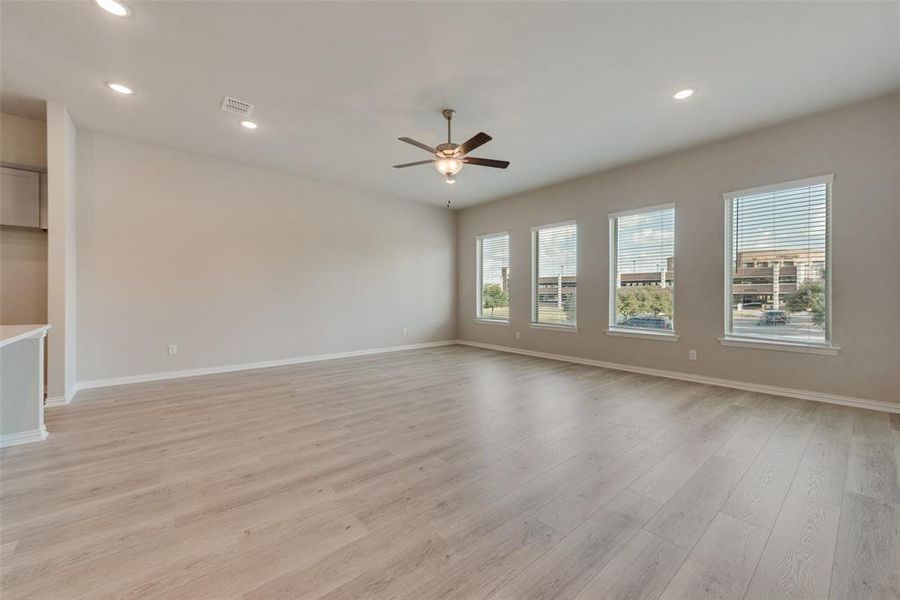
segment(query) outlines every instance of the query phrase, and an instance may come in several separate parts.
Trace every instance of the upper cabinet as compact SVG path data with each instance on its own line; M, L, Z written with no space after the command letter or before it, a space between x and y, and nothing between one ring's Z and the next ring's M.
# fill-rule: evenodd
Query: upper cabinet
M36 228L42 227L41 203L42 188L41 183L41 173L7 167L0 167L0 208L0 224ZM46 222L42 225L46 229Z

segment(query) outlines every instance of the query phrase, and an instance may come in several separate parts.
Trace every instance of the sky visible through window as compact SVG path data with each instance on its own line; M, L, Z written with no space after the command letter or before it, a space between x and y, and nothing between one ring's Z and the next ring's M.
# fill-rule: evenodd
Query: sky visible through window
M734 230L733 253L754 250L807 250L824 251L826 240L826 206L827 188L825 183L816 185L768 193L735 198L732 204L732 223Z
M509 236L505 234L501 235L482 238L482 284L501 284L503 269L509 267Z
M661 272L667 269L667 260L674 256L674 231L675 209L670 208L620 217L617 218L617 268L619 273Z
M554 277L560 275L569 276L576 275L577 257L577 236L575 223L551 228L542 229L538 231L538 277Z

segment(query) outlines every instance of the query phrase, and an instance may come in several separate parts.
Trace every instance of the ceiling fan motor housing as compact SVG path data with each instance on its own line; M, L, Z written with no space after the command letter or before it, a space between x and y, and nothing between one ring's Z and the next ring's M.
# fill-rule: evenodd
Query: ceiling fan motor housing
M435 147L438 156L446 157L450 157L455 156L459 154L458 149L460 144L450 143L443 143Z

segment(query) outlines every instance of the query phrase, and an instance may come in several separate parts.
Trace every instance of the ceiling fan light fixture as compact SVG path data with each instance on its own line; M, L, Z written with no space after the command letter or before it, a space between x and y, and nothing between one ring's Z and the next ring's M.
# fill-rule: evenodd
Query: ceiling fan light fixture
M446 183L451 185L455 183L456 182L455 178L451 175L447 175L446 179Z
M436 160L434 164L437 171L449 177L457 174L463 168L463 161L454 157L443 157Z

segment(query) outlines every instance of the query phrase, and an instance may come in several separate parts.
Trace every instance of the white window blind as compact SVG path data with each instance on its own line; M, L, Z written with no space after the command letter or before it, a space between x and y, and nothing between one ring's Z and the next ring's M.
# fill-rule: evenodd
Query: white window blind
M673 300L675 207L670 205L610 215L610 326L616 328L670 332L674 329L674 304Z
M478 237L477 242L477 272L478 276L477 289L478 295L476 317L480 319L509 322L509 273L509 236L506 232Z
M533 228L533 293L532 322L539 324L574 327L576 323L577 269L577 225L573 222Z
M827 345L830 340L830 303L829 292L831 175L726 195L727 224L726 229L728 272L726 278L726 334L730 336L757 338L782 342Z

